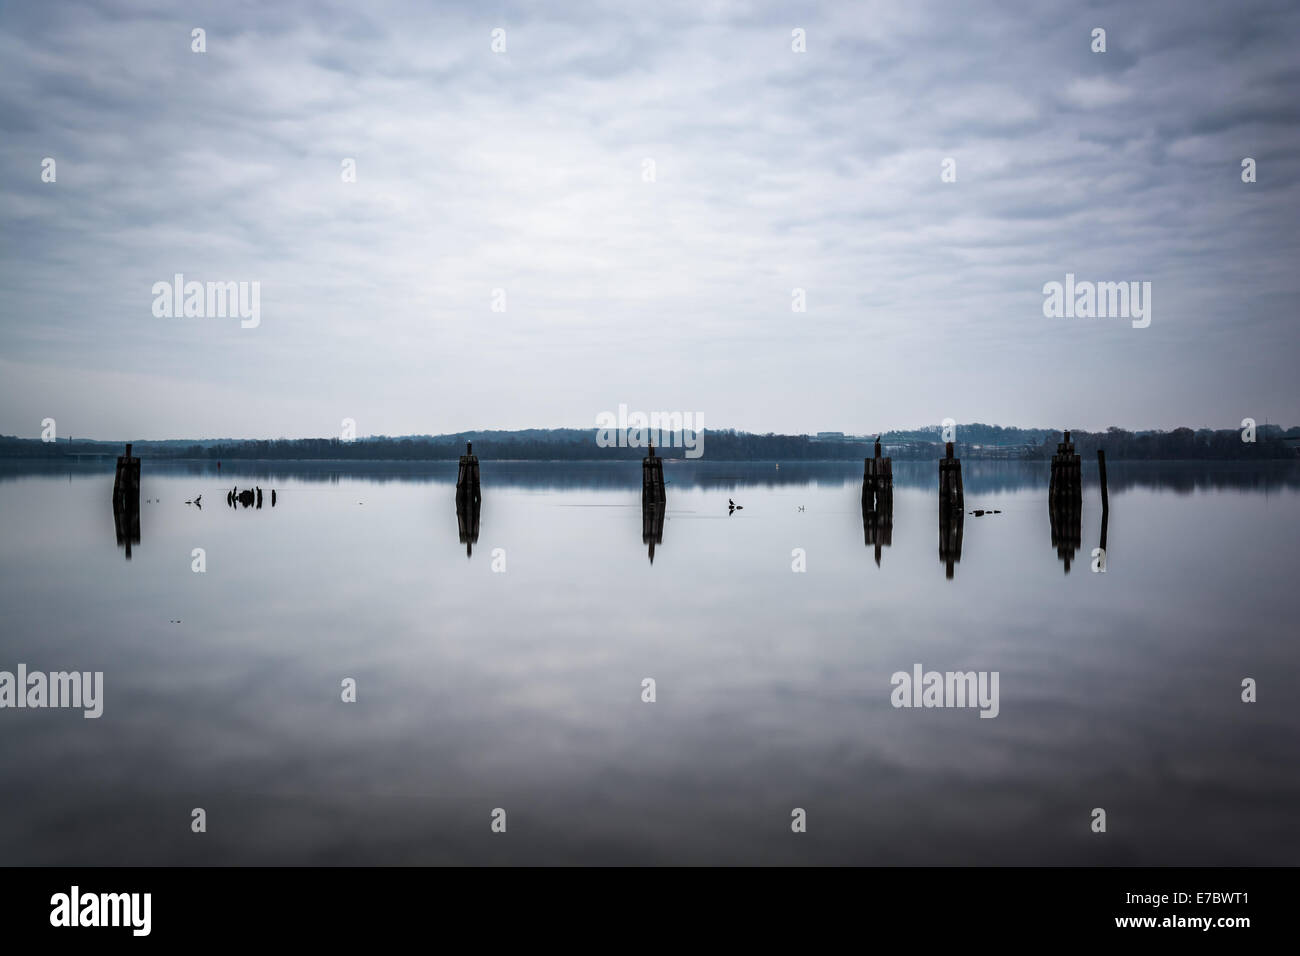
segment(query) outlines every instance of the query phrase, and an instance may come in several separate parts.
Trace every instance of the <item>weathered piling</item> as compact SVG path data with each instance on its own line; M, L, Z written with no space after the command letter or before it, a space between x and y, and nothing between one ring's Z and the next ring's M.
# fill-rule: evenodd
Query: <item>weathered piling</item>
M960 562L964 527L964 490L960 459L954 457L954 444L948 441L945 445L945 457L939 460L939 559L945 566L947 580L953 578L955 563Z
M458 505L463 500L477 503L481 501L479 463L477 458L472 451L472 442L467 442L467 453L459 457L459 466L456 487L456 494Z
M871 511L883 511L886 503L892 508L892 458L882 457L879 436L874 446L874 457L864 459L864 469L862 495L864 508Z
M1098 449L1097 453L1102 505L1104 511L1108 509L1108 489L1106 464L1104 450Z
M1051 526L1052 543L1064 565L1064 573L1069 573L1073 559L1082 544L1081 514L1082 510L1082 487L1081 458L1075 451L1070 431L1066 430L1056 452L1052 457L1049 484L1049 515Z
M954 444L947 441L945 449L945 458L939 460L939 502L941 510L945 508L961 513L964 508L964 492L960 459L954 458Z
M657 502L662 503L666 501L666 493L662 458L656 456L653 444L648 446L648 454L643 460L642 483L642 492L643 502Z
M642 509L643 527L642 542L648 546L649 563L653 564L656 546L662 544L665 515L665 502L647 498L643 495Z
M139 501L141 467L139 457L132 457L132 443L126 443L125 454L117 459L112 500L117 545L125 547L125 559L130 560L132 556L132 546L139 544L141 539Z
M1052 458L1049 485L1049 503L1082 502L1081 458L1075 451L1070 431L1063 432L1064 440L1058 444L1057 452Z
M864 459L864 470L862 496L864 539L866 546L874 548L875 563L879 566L881 562L882 546L892 546L892 458L882 457L880 440L877 436L873 457Z
M134 500L137 506L140 488L140 477L141 473L140 458L132 456L132 443L127 443L125 447L125 454L118 457L117 461L113 493L113 502Z

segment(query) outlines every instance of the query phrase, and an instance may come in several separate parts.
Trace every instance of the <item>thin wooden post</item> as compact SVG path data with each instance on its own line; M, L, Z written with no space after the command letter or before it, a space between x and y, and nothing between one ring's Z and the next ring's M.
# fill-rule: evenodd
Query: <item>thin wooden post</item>
M1099 448L1097 452L1099 471L1099 480L1101 488L1102 510L1102 516L1100 540L1100 547L1102 552L1106 552L1107 544L1108 520L1108 487L1106 465L1104 451Z
M1106 464L1104 450L1098 449L1097 453L1102 504L1103 510L1108 509L1108 492Z
M129 561L132 556L132 545L140 542L139 492L140 488L140 459L132 455L132 443L126 443L125 454L117 459L112 499L117 543L125 547L125 556Z

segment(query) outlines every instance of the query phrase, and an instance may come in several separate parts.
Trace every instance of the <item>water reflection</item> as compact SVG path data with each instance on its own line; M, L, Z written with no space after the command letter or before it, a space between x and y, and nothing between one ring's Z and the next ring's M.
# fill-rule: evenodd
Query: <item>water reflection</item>
M477 494L469 495L458 495L456 497L456 508L459 538L459 542L466 545L466 557L472 557L472 546L478 542L481 510L481 496Z
M868 510L864 502L863 511L864 542L867 547L874 549L874 559L877 566L881 565L882 547L892 546L893 514L891 501L890 506L883 510Z
M260 510L263 505L263 491L260 486L250 489L239 490L237 486L226 493L226 498L228 506L233 508L239 506L244 508L253 507ZM276 490L271 491L271 506L274 507L276 500Z
M149 475L231 478L251 484L290 481L331 484L360 479L374 483L454 483L459 469L456 461L398 462L312 462L223 461L220 475L214 462L149 459ZM1230 490L1269 493L1300 489L1300 471L1293 462L1108 461L1109 491L1118 494L1135 490L1171 491L1182 494ZM680 490L855 485L861 480L861 466L854 462L781 462L779 469L772 463L664 460L664 467ZM571 462L553 463L492 461L493 487L537 490L636 489L640 478L640 462ZM975 495L1041 489L1047 483L1050 463L967 459L963 460L963 485ZM53 459L0 459L0 483L36 476L88 476L114 473L113 461L107 458L102 461ZM934 461L894 461L892 478L896 487L932 490L934 480ZM1085 493L1097 485L1096 465L1089 464L1082 473Z
M113 511L117 545L125 548L125 556L128 561L132 556L132 546L141 544L141 530L138 495L132 497L120 498L115 496L113 500Z
M1081 505L1073 500L1058 501L1049 506L1049 516L1051 532L1051 542L1064 566L1064 573L1068 574L1075 556L1082 545L1081 514Z
M966 559L961 583L935 573L936 461L909 471L894 461L892 567L863 574L857 510L885 547L885 510L859 508L862 466L795 466L760 463L664 464L674 491L674 548L661 564L658 515L643 510L643 547L630 547L638 466L490 463L489 529L514 560L508 576L462 558L479 531L473 508L451 509L457 463L433 478L292 481L286 509L259 518L182 504L275 482L223 460L221 477L145 462L141 506L149 504L151 543L122 568L122 548L108 549L103 506L113 469L0 482L1 661L107 672L103 720L24 709L0 742L0 846L8 863L39 865L717 864L1284 865L1298 857L1300 713L1280 702L1240 703L1240 678L1265 674L1280 687L1300 683L1291 630L1300 493L1263 494L1290 475L1234 476L1234 466L1166 465L1169 491L1122 496L1136 465L1107 462L1118 515L1115 546L1126 557L1103 576L1065 575L1048 549L1048 466L962 461L973 506L1002 514L974 519L968 555L953 511L939 525L942 566ZM1001 714L993 721L956 709L895 711L890 702L890 675L917 662L939 670L1001 671ZM156 822L189 793L227 820L205 840ZM1143 823L1089 841L1080 774L1106 791L1095 800ZM528 841L491 840L484 807L526 805L537 822ZM782 813L815 805L836 831L811 828L808 843L780 839ZM670 706L641 704L636 682L667 674L678 686ZM343 675L369 689L365 714L336 702ZM220 556L201 577L183 557L197 544ZM788 554L798 544L817 560L809 575L791 574ZM1186 482L1235 488L1189 499L1176 492ZM666 613L628 614L651 599ZM728 520L727 496L746 508ZM640 564L653 541L657 568ZM1138 484L1165 481L1147 469Z
M954 565L961 560L964 525L964 511L961 506L953 507L941 500L939 511L939 561L945 565L945 577L950 580L954 577Z
M648 555L650 563L653 564L656 546L662 544L665 515L665 502L643 497L642 506L642 543L648 545Z

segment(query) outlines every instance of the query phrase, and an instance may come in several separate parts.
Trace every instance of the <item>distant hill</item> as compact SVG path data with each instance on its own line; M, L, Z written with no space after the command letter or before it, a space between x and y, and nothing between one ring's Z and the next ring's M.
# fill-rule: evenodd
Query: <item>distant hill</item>
M596 428L541 429L470 431L451 434L392 437L374 436L348 441L332 438L257 440L225 439L133 441L135 454L158 459L367 460L455 460L470 440L478 457L489 460L632 460L645 456L641 447L599 447ZM1169 431L1129 431L1113 427L1104 432L1073 431L1077 452L1091 458L1102 447L1110 459L1219 460L1294 459L1300 438L1299 427L1260 426L1254 443L1243 442L1240 431L1180 428ZM708 429L701 435L703 458L718 461L814 461L859 459L871 455L875 436L857 436L825 431L818 436L759 434L727 429ZM1058 430L975 424L956 425L956 454L963 458L1040 460L1050 458L1062 436ZM121 454L123 441L74 439L51 442L0 435L0 457L57 458L72 456L114 456ZM900 459L935 459L943 453L941 425L881 433L884 454ZM671 444L658 450L666 458L686 458L679 433Z

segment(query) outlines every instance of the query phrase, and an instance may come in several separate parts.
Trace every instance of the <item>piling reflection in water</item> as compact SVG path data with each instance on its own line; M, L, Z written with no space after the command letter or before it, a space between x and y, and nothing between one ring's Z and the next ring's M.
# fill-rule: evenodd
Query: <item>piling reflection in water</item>
M954 508L941 501L939 513L939 559L945 566L945 577L950 580L954 577L954 565L961 560L964 525L964 512L960 506Z
M1069 573L1073 561L1082 544L1081 517L1081 508L1066 506L1050 509L1052 545L1056 548L1058 557L1062 560L1064 573Z
M262 508L264 497L262 487L256 486L252 489L245 489L241 490L236 486L227 492L226 499L228 506L232 508L242 507L247 508L252 507L256 510ZM270 506L274 507L277 500L277 491L272 488L270 496Z
M459 539L460 543L465 544L467 558L472 556L472 546L478 542L479 536L481 505L481 498L476 495L457 495L456 499Z
M864 541L866 546L874 549L874 555L875 563L880 567L882 554L882 547L892 546L892 529L893 525L892 510L892 501L882 510L867 510L865 503L863 509Z
M665 515L665 502L643 496L642 507L642 543L648 545L648 555L650 563L653 564L656 546L662 544Z
M113 509L117 546L125 548L125 556L128 561L132 558L132 545L139 545L141 540L139 502L137 498L120 501L115 497L113 503Z

